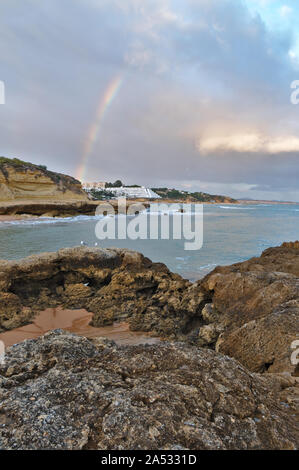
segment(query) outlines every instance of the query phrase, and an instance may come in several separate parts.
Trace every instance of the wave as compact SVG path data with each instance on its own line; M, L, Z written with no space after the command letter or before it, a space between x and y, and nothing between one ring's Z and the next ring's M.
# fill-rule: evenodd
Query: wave
M237 207L233 206L235 207L229 206L217 206L222 209L237 210L254 210L254 207Z
M201 214L199 213L198 213L187 211L182 212L177 210L164 210L162 211L148 211L147 213L151 215L166 216L164 215L171 216L175 216L190 215Z
M54 218L40 217L37 219L28 219L14 220L0 221L0 226L5 225L27 225L25 226L32 225L50 224L65 223L70 223L80 221L98 220L104 217L103 215L94 216L80 215L79 216L65 217L56 217Z
M200 270L208 269L214 267L218 265L216 264L213 263L205 265L199 267Z

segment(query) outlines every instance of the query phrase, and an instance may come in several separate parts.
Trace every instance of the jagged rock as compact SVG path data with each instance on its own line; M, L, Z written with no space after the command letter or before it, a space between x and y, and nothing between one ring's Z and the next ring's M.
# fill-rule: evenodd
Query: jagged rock
M216 322L219 318L219 316L215 310L214 305L211 303L206 303L201 312L201 314L203 318L203 320L209 323L211 323Z
M231 266L217 268L200 282L193 284L170 272L165 265L152 262L140 254L127 250L80 247L34 256L15 262L0 261L0 332L29 322L40 309L60 305L72 308L85 308L94 313L92 323L99 326L126 319L132 329L148 331L172 339L179 339L206 348L200 349L180 343L120 348L113 342L97 338L92 341L59 331L17 345L8 350L5 366L0 369L0 448L36 448L167 449L172 448L195 449L211 449L294 448L297 437L294 420L298 407L298 366L291 362L292 345L298 334L299 300L299 242L264 251L261 257ZM224 353L239 360L241 364L219 353Z
M197 344L200 346L209 346L214 344L217 339L219 335L218 331L215 325L211 324L207 325L205 325L201 327L199 331Z
M251 370L258 372L289 372L295 376L299 374L295 364L291 362L292 342L298 337L299 327L299 242L285 243L280 247L267 249L259 258L253 258L247 261L230 266L218 267L198 284L198 288L204 291L206 296L210 297L213 307L209 306L202 312L205 319L219 328L220 335L216 344L216 350L234 357Z
M97 339L93 341L57 330L35 340L28 340L7 350L5 365L0 367L0 448L5 449L169 449L177 448L190 449L295 449L298 438L298 430L293 413L284 402L280 404L282 389L292 385L285 380L276 378L268 378L250 372L234 360L208 349L200 349L181 343L119 347L112 342Z
M91 248L85 247L64 249L58 252L32 256L20 261L0 261L0 331L20 326L31 321L37 311L60 305L69 308L84 308L93 313L92 326L110 325L115 321L128 321L132 330L143 330L159 336L190 342L196 345L214 348L237 359L245 366L256 372L287 372L297 376L296 364L291 364L292 344L298 335L299 269L299 243L295 242L265 251L260 258L254 258L243 263L217 268L202 280L193 284L168 270L162 263L153 263L139 253L128 250Z
M204 302L203 296L193 292L192 284L178 275L170 272L164 264L152 262L139 253L128 250L78 247L60 250L56 253L47 253L32 256L20 261L0 261L0 282L3 291L0 296L0 331L17 327L30 322L37 312L47 308L61 305L67 308L84 308L94 313L92 322L93 326L101 326L125 319L130 322L131 329L148 331L165 336L175 336L183 333L189 323L197 314Z

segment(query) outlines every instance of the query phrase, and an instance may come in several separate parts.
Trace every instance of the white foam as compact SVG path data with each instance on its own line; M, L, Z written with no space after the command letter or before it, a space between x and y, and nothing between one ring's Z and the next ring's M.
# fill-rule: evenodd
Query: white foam
M27 225L25 226L32 225L50 224L65 223L70 223L78 221L98 220L104 217L103 215L92 216L80 215L79 216L65 217L56 217L54 218L40 217L37 219L29 219L1 221L0 220L0 225Z
M201 266L198 268L201 270L207 269L217 266L217 264L211 263L213 264L209 264Z
M242 207L238 206L240 207L233 206L235 207L227 206L220 206L218 207L222 209L237 210L252 210L255 208L253 207Z

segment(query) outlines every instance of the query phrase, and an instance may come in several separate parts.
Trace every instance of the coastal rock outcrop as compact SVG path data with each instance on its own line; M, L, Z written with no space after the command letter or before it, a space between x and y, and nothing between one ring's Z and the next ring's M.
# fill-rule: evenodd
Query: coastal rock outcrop
M20 261L0 261L0 331L8 330L29 323L36 313L49 307L84 308L94 314L92 324L98 326L111 324L115 321L129 320L132 329L146 331L173 338L184 332L188 323L196 315L204 299L196 294L192 299L192 284L178 275L170 272L164 264L152 262L139 253L128 250L75 247L61 250L57 252L31 256Z
M0 332L31 322L36 313L49 307L84 308L93 313L92 325L102 326L126 320L133 330L142 330L178 342L119 347L111 341L99 338L90 340L57 330L35 340L27 340L6 350L5 364L0 368L0 447L6 449L242 449L294 449L299 439L295 421L298 410L298 367L292 346L298 337L299 297L299 241L266 250L260 257L230 266L218 267L201 281L194 284L171 272L162 263L154 263L139 253L130 250L77 247L29 257L19 261L0 260Z
M298 365L291 358L294 352L294 342L298 340L299 318L299 243L295 242L265 251L260 257L230 266L217 268L202 280L193 284L176 274L171 273L165 265L153 262L139 253L123 249L107 249L80 247L64 249L57 252L32 256L20 261L0 261L0 332L24 325L30 322L36 313L50 307L83 308L93 313L92 325L99 327L113 324L116 320L129 322L131 330L149 332L153 335L174 340L185 341L200 347L211 348L235 358L253 372L286 373L294 377L298 377Z
M70 176L50 171L42 165L37 165L17 159L11 159L0 156L0 201L23 200L43 200L47 201L56 200L75 200L88 201L87 195L83 190L79 181Z
M1 202L0 211L0 215L5 216L17 216L50 217L68 217L82 215L87 215L94 216L99 204L94 202L85 200L61 201L57 201L49 202L40 200L35 202L22 201L14 202Z
M218 267L198 284L198 288L211 300L202 312L202 316L206 313L206 322L213 327L215 332L214 343L216 350L234 357L251 370L257 372L286 372L298 377L298 366L291 359L293 342L298 339L299 325L299 242L283 243L282 246L265 250L260 258L253 258L245 262L223 267Z
M114 342L96 338L93 342L81 337L56 330L37 339L25 341L8 349L4 365L0 366L0 448L9 449L192 449L294 449L298 440L298 429L294 417L280 397L281 387L277 381L272 383L262 375L249 372L235 360L211 350L193 347L183 343L118 347Z

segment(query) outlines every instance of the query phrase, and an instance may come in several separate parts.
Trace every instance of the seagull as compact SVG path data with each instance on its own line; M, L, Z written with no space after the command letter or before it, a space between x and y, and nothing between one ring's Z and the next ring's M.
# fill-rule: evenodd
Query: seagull
M83 241L81 241L80 244L82 246L87 246L87 244Z
M99 245L97 244L99 243L95 242L95 247Z

